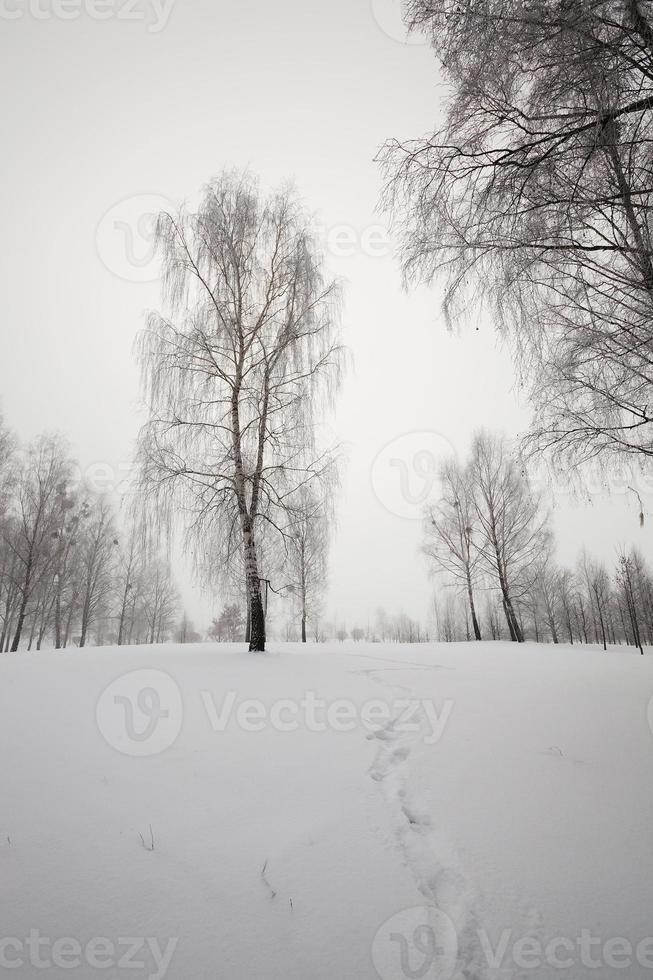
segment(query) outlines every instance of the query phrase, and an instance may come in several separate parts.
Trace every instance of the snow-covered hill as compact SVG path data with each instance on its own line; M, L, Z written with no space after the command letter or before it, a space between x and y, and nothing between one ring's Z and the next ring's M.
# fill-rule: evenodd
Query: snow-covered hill
M3 895L0 934L0 976L217 980L380 980L587 977L653 978L653 659L629 651L485 644L386 646L375 645L273 646L264 657L226 646L108 649L4 656L0 661L3 793L0 805L0 875Z

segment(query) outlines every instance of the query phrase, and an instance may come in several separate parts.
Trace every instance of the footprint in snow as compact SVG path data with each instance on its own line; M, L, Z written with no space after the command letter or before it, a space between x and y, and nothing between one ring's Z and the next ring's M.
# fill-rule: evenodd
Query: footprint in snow
M366 736L367 740L372 740L377 739L383 741L388 741L396 739L397 736L393 729L383 729L370 733Z
M550 757L561 759L571 763L575 766L585 766L587 763L583 760L565 756L562 750L557 746L552 746L545 750L540 750L539 754L546 755Z

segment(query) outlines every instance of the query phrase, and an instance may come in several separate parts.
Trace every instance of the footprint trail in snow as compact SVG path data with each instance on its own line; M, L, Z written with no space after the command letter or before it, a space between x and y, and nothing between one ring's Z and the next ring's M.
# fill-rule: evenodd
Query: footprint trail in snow
M424 905L445 914L452 922L457 936L458 948L454 962L449 963L447 958L433 964L433 970L420 975L435 980L483 980L487 975L478 938L479 924L474 908L474 893L454 850L434 825L432 817L408 787L406 764L417 745L421 743L428 729L422 706L416 700L414 691L393 683L393 687L405 694L418 706L409 726L405 725L405 716L403 712L376 731L366 737L377 744L377 752L369 772L370 777L378 784L390 816L395 840L424 900ZM374 671L366 671L376 682L385 686L385 680Z

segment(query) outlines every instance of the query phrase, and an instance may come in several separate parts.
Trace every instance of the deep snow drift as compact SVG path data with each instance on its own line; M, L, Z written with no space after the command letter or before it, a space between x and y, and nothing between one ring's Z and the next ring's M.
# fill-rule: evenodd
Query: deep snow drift
M0 977L167 977L174 980L367 980L595 977L653 978L653 662L630 651L484 643L475 645L272 645L267 655L249 655L240 647L202 645L5 655L0 662L0 721L3 747L0 858L3 901L0 932Z

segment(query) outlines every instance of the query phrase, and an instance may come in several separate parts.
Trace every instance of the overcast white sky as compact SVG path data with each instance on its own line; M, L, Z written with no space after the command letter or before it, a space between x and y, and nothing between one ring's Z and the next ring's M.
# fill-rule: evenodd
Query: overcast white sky
M373 155L387 137L417 135L433 124L441 97L434 62L427 46L404 43L394 0L334 0L320 4L297 0L244 0L229 4L206 0L57 0L0 0L4 104L2 169L4 246L1 281L4 365L1 401L8 423L26 440L43 429L64 431L84 469L100 463L124 478L138 425L138 376L131 349L145 310L158 305L158 286L143 215L165 203L194 197L203 184L225 166L250 166L268 186L292 176L309 208L319 212L328 245L331 271L345 280L344 337L355 361L336 412L336 429L350 449L333 552L329 609L352 627L381 605L424 618L431 589L418 551L420 502L429 484L429 454L449 446L463 456L478 424L517 433L526 426L527 408L518 404L510 360L499 348L489 322L455 337L445 331L436 291L403 294L397 265L378 235L380 178ZM582 542L609 559L619 544L636 540L646 549L652 531L638 528L634 496L618 492L607 502L596 493L587 505L557 497L555 515L561 559L572 562ZM207 605L185 586L188 604L200 621L219 598Z

